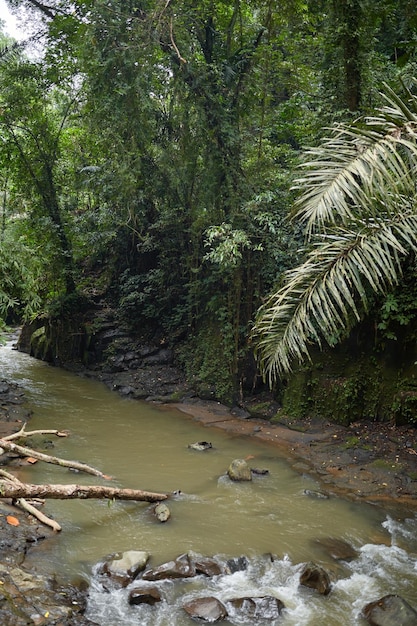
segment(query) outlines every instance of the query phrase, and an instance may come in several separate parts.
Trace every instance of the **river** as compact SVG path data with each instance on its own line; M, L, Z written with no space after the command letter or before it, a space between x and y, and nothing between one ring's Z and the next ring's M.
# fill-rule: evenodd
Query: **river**
M166 492L181 491L169 502L172 518L165 524L156 523L146 503L83 501L47 501L45 513L57 519L64 529L38 546L26 562L42 572L70 580L84 578L91 586L87 616L102 626L188 626L195 623L180 608L183 602L199 595L213 595L223 601L233 597L272 595L280 598L287 607L278 623L283 626L352 626L365 624L360 612L364 605L388 593L397 593L417 607L417 524L415 518L401 521L387 515L380 508L336 498L318 499L307 496L304 491L320 488L309 476L295 473L273 445L206 428L183 413L120 397L99 383L56 368L13 350L9 344L0 348L0 377L15 381L23 387L34 410L29 429L67 429L70 437L51 439L46 453L87 463L112 476L109 485ZM152 568L187 551L225 559L245 555L249 561L248 570L210 579L198 577L185 582L160 584L164 601L153 607L130 607L127 602L128 589L104 592L95 574L95 567L108 554L131 549L150 552ZM19 470L19 478L31 482L101 484L100 479L39 462ZM311 560L318 562L330 572L333 582L332 593L326 598L298 585L301 564ZM225 476L229 465L234 458L248 458L251 466L269 470L267 476L256 476L251 483L233 483ZM358 557L350 562L335 562L320 545L320 541L330 537L345 540L358 550ZM188 444L203 440L212 442L213 449L203 452L191 450ZM230 617L228 624L245 624Z

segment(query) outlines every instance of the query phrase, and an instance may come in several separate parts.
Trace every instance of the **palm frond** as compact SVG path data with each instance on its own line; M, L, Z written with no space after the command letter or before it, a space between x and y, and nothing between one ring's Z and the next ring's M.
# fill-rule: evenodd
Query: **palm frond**
M255 324L254 332L257 343L257 353L263 370L270 383L283 374L290 371L293 360L300 362L309 357L312 343L322 346L323 342L332 345L340 339L343 332L347 332L368 308L370 293L383 293L397 284L401 275L402 260L409 252L410 248L417 252L417 214L397 214L395 219L390 221L382 220L363 224L361 229L353 230L342 227L327 235L322 235L303 264L286 273L284 286L266 302L259 312Z
M417 97L410 95L408 104L401 101L391 90L387 96L388 105L381 109L379 116L367 118L365 125L339 126L333 131L333 135L323 141L321 145L307 150L305 154L306 159L302 166L304 173L296 180L294 188L302 192L295 204L293 217L305 225L307 235L325 230L329 224L347 225L358 214L358 207L369 214L381 208L380 202L374 203L373 198L384 198L387 214L395 213L402 196L414 195L417 160Z

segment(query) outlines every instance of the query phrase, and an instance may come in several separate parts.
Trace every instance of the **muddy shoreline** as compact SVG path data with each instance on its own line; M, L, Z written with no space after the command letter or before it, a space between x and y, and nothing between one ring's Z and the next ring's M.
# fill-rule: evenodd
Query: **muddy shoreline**
M167 405L187 414L208 428L216 428L224 431L265 441L277 448L287 459L294 469L302 473L307 473L317 480L320 490L330 496L338 496L357 501L362 501L383 507L385 511L392 511L397 517L411 515L417 511L417 431L413 428L373 422L358 422L346 427L321 420L289 420L284 416L275 422L259 418L242 418L234 415L232 411L218 402L189 401Z

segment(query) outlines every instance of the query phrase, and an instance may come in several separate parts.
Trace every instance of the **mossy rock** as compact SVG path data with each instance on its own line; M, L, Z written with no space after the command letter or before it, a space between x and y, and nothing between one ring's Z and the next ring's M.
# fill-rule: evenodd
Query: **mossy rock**
M30 340L30 353L36 358L46 361L52 361L52 350L50 341L47 335L47 331L46 326L41 326L32 333Z
M267 400L267 401L255 403L248 403L244 406L249 413L251 418L259 418L273 420L277 417L279 406L275 401L271 400Z

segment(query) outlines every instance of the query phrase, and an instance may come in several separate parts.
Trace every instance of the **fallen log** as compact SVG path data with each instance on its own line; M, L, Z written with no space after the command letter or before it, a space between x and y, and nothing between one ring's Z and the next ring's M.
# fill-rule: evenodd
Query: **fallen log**
M63 485L61 484L41 484L15 483L8 480L0 480L0 497L13 499L24 498L30 499L38 497L48 499L94 499L127 500L153 502L165 500L169 497L168 494L150 492L141 490L127 489L99 486L90 486L74 484Z
M17 454L21 456L31 457L45 462L80 471L106 479L110 479L111 478L100 471L83 463L80 463L76 461L71 461L44 454L29 448L15 444L5 439L0 439L0 448Z

